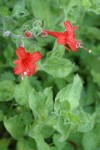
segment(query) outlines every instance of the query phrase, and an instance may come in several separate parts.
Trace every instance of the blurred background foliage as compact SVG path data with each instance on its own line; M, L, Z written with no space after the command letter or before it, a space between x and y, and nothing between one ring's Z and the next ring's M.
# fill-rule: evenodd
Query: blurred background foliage
M0 150L73 150L100 150L100 1L98 0L32 0L0 0ZM75 53L64 50L62 46L58 45L53 37L42 38L38 37L34 39L25 39L24 41L26 50L32 52L39 50L43 56L42 60L38 64L39 68L36 74L29 78L25 78L22 82L20 76L15 76L13 72L14 65L13 62L16 59L15 50L21 43L21 39L14 39L10 37L4 37L3 34L6 31L10 31L15 34L23 35L24 28L22 27L29 26L37 20L42 21L44 29L55 31L64 31L64 21L69 20L73 25L80 25L76 32L77 38L79 40L87 47L93 51L90 55L85 49L80 49Z

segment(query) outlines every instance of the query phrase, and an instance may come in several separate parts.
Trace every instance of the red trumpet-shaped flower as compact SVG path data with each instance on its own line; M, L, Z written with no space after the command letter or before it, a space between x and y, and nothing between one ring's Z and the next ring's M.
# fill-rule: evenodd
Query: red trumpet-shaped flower
M78 47L80 46L80 42L76 40L76 36L75 36L74 32L78 27L79 26L72 27L71 23L69 21L65 21L67 22L64 22L65 30L64 32L55 32L46 30L42 30L45 32L49 35L53 36L53 37L57 38L58 45L59 44L64 45L64 46L67 50L72 49L73 52L76 52Z
M30 76L34 74L37 68L37 65L35 63L40 60L42 56L40 52L38 52L38 51L31 54L30 52L26 52L24 48L22 47L16 49L16 54L18 58L18 59L13 62L17 65L14 69L14 72L16 75L21 74L22 78L22 80L25 75Z

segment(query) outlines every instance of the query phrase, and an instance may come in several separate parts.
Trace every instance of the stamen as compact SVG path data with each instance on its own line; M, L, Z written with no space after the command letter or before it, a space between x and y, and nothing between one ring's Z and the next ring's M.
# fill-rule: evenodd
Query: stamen
M76 46L78 48L82 48L86 50L90 53L93 51L91 50L90 50L87 48L83 46L78 43Z
M27 75L27 72L25 70L24 75Z
M25 75L27 75L27 72L26 71L22 73L21 76L22 80L23 80Z
M80 48L84 48L86 50L90 53L93 51L88 49L88 48L81 46L80 47Z

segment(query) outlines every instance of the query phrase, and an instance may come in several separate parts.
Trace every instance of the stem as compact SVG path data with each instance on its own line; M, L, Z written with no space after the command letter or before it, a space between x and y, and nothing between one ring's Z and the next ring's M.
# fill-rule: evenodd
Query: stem
M13 38L25 38L23 36L19 35L17 35L12 33L9 35Z
M21 46L24 47L24 42L22 37L22 39Z
M34 36L30 37L25 37L21 35L17 35L12 33L9 31L5 31L3 34L3 36L9 36L16 39L20 38L24 39L25 38L29 39L33 39L37 37L40 33L35 37Z
M13 38L25 38L23 36L14 34L9 31L5 31L3 34L3 36L9 36Z

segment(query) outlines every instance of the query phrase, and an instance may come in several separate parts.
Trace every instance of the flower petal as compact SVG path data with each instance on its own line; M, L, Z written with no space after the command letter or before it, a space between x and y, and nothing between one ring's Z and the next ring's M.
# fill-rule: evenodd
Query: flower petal
M25 70L25 69L24 65L20 64L18 64L14 69L14 74L17 74L15 75L23 73Z
M57 32L45 30L42 30L45 32L49 35L54 36L52 37L59 38L57 37L63 33L61 32Z
M66 41L66 34L62 33L62 35L59 35L58 39L57 40L58 44L60 44L65 45Z
M79 26L72 27L71 23L69 21L65 21L64 24L65 28L66 28L65 32L56 32L52 31L44 30L46 32L50 35L56 38L57 38L58 45L59 44L64 45L65 49L69 50L71 48L73 52L76 52L78 47L78 44L76 38L76 34L75 36L74 32L78 27Z
M73 31L74 31L80 26L75 26L74 28L73 26Z
M66 30L68 33L69 34L73 32L74 34L74 32L78 27L79 26L72 27L71 23L69 21L65 21L67 22L64 22L64 27L65 25Z
M42 54L38 51L33 53L32 53L29 58L29 61L34 63L41 59L42 58Z
M69 21L65 21L67 22L64 22L64 26L65 26L67 32L72 32L73 30L71 23Z
M21 63L21 61L20 60L16 60L12 63L17 64Z
M30 76L34 74L37 67L36 64L32 64L34 65L31 65L27 68L25 72L27 73L27 76Z
M24 59L27 55L25 49L22 47L16 49L16 54L19 60L20 59Z
M75 52L77 51L76 41L70 41L72 42L67 42L67 43L74 53Z

